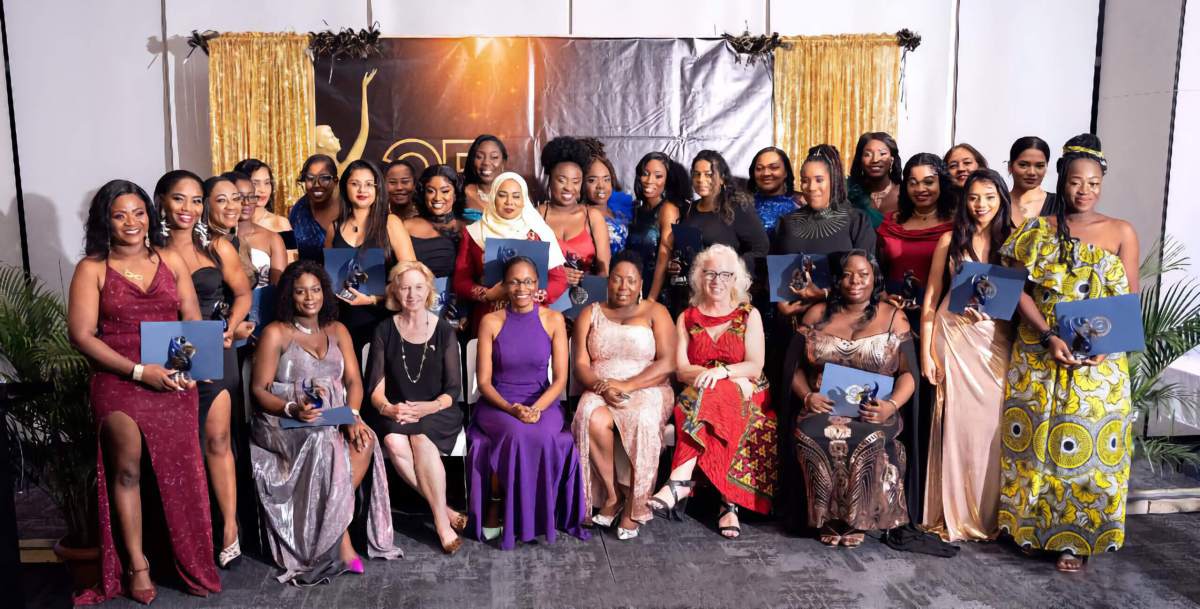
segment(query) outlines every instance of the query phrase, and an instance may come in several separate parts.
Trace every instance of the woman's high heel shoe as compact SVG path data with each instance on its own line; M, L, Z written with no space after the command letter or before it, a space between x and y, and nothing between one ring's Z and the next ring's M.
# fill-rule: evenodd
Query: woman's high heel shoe
M482 527L482 535L484 541L492 541L498 538L501 534L503 530L503 527Z
M669 506L664 502L656 497L652 497L647 503L651 509L655 516L678 521L682 521L681 513L685 513L687 503L691 496L691 490L695 485L694 480L673 480L669 479L667 482L667 487L670 491L673 499L673 504ZM689 488L688 495L681 499L678 494L677 488Z
M360 556L356 556L354 559L345 563L346 571L359 575L365 574L365 567Z
M157 595L156 587L152 585L149 589L133 589L131 582L128 594L131 599L143 605L149 605L156 599ZM143 558L146 566L140 569L135 569L131 567L127 570L127 576L131 581L134 573L148 572L150 568L149 561L144 555Z
M238 538L233 543L222 550L218 555L217 563L220 568L225 569L229 569L241 557L240 542Z
M468 518L466 514L459 513L456 517L450 520L450 527L457 533L461 533L466 529L468 522Z
M740 537L741 531L740 524L734 525L720 526L718 530L721 535L727 539L735 539ZM728 514L732 514L736 517L738 513L738 506L731 502L723 502L720 507L718 518L719 520Z
M594 515L591 520L595 526L603 528L609 528L616 522L617 522L623 510L623 506L619 506L616 512L611 516L605 516L599 513Z
M454 540L448 544L442 545L442 549L445 555L453 555L461 549L462 545L462 541L461 537L456 536Z
M618 540L624 541L631 540L638 537L640 528L626 529L619 526L616 528Z

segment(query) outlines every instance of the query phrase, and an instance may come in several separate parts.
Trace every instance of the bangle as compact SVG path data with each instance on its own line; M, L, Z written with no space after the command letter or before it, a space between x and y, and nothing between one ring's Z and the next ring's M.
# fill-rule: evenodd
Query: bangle
M298 407L298 403L294 401L290 401L284 404L283 412L284 416L288 418L295 418L295 414L291 407Z
M890 397L886 399L880 401L886 402L891 404L897 412L899 411L900 407L900 405L892 399Z
M1054 335L1054 333L1051 329L1047 329L1039 334L1038 341L1040 345L1044 348L1049 348L1050 340Z
M131 379L136 382L141 382L144 371L144 366L139 363L135 363L131 372Z

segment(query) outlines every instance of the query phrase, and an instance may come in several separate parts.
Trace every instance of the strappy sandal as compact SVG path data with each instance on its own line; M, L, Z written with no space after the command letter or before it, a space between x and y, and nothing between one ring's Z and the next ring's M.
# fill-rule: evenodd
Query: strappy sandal
M821 528L818 539L823 544L830 547L835 547L840 544L842 535L832 526L827 524Z
M682 521L680 514L686 511L686 505L692 494L690 490L687 496L679 499L677 488L684 488L693 489L695 485L694 480L672 480L668 479L666 487L670 490L673 500L673 505L668 505L656 497L652 497L647 503L655 516L678 521Z
M862 531L853 531L845 533L841 536L840 545L847 548L855 548L860 546L865 540L865 533Z
M127 578L130 582L128 593L129 597L140 604L145 605L149 605L157 598L157 589L152 583L150 588L144 589L132 589L132 579L134 574L149 571L150 567L148 559L143 555L145 566L139 569L131 568L127 569Z
M599 512L591 517L591 523L597 527L604 528L608 528L612 527L614 523L618 522L623 510L623 504L619 504L615 513L610 516L606 516Z
M740 523L737 525L720 526L718 529L719 533L726 539L737 539L741 533ZM730 514L737 516L738 512L738 506L731 502L722 502L718 516L718 522L727 515Z
M468 522L468 517L466 514L458 513L458 516L450 520L450 527L457 533L461 533L466 529Z
M1078 573L1083 571L1086 566L1088 557L1084 556L1083 557L1077 556L1073 553L1068 551L1064 551L1060 555L1056 563L1056 568L1059 572L1068 573Z

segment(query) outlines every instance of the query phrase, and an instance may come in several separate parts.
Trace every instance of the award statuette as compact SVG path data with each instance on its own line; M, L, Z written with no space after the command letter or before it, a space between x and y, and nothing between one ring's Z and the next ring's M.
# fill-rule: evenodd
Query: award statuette
M1112 322L1106 317L1102 316L1086 317L1080 316L1069 319L1069 326L1073 334L1070 343L1073 357L1078 360L1087 359L1091 354L1094 339L1108 335L1112 328Z
M922 288L921 283L915 276L914 271L910 269L905 271L903 276L900 294L902 301L903 308L908 309L912 309L918 307Z
M982 312L988 302L995 298L998 292L998 289L995 283L991 281L988 275L976 275L971 278L972 288L972 297L964 308L970 308Z
M306 379L301 382L301 387L306 403L310 405L313 409L321 409L324 404L320 386L312 379Z
M588 299L588 294L581 281L581 284L571 285L568 290L570 302L575 305L585 304ZM565 261L564 266L570 269L582 272L584 271L582 259L575 252L565 252Z
M175 336L168 341L166 367L175 371L171 378L177 383L185 383L191 380L190 373L192 369L193 359L197 351L194 345L184 336Z
M879 384L875 382L868 382L861 385L852 385L846 388L846 397L847 401L857 404L860 408L865 406L878 396L879 388Z
M497 251L497 258L502 268L511 259L517 256L517 253L515 248L505 246L501 246Z
M343 268L346 277L343 283L342 290L338 292L337 296L345 301L353 300L354 296L351 290L358 290L362 284L366 282L369 276L358 261L354 258L350 258Z

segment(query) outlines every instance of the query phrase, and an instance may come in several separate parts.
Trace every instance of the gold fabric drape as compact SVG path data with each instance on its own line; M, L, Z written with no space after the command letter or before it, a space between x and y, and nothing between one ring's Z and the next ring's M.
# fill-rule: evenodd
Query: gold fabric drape
M254 157L271 166L275 179L274 200L276 213L285 214L291 204L303 194L303 188L295 180L306 157L315 149L315 92L313 63L308 54L309 38L308 34L250 33L222 34L209 42L209 90L212 166L213 174L230 171L239 160Z
M825 143L835 145L841 153L845 169L848 173L858 136L865 132L884 131L896 136L901 51L894 34L785 37L791 48L777 48L774 53L774 138L777 146L785 150L798 166L810 146Z

